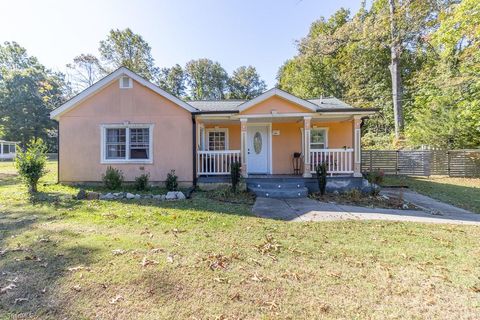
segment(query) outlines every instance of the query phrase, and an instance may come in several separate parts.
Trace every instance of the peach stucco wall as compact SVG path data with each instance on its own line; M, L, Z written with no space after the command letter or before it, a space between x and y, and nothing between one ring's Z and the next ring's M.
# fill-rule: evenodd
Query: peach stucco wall
M277 96L273 96L247 109L239 114L270 114L274 109L278 113L288 113L311 112L313 111L303 107L296 104L281 98Z
M100 180L108 165L101 163L101 124L121 124L127 121L131 123L153 124L153 164L110 164L122 170L127 181L131 181L143 172L149 172L151 181L165 181L168 172L174 168L180 182L189 182L193 181L192 164L192 130L191 113L134 81L132 89L119 89L118 80L114 82L60 117L59 122L60 133L59 178L61 182L91 182Z

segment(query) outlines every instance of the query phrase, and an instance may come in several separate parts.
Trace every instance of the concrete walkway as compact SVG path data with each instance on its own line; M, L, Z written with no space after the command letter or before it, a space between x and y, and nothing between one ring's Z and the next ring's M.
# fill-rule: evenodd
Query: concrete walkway
M350 220L377 220L400 221L439 223L461 224L480 225L480 214L474 214L462 209L458 209L465 211L440 212L433 213L419 210L408 210L390 209L370 208L321 202L307 198L293 199L283 199L261 198L257 198L252 210L255 215L265 218L292 221L327 221Z

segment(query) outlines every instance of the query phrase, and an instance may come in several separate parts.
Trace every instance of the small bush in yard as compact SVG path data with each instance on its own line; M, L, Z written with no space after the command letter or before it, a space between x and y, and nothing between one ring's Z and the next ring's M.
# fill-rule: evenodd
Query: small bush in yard
M241 178L241 166L239 162L235 162L231 164L231 168L230 172L231 178L232 191L235 192L237 191L237 188Z
M141 191L150 189L149 188L149 173L144 173L139 176L135 178L135 186L136 190Z
M17 146L17 154L15 162L15 166L17 169L20 176L27 186L30 193L36 193L39 179L46 174L46 166L47 158L46 154L47 148L42 139L32 139L27 145L26 151L23 151Z
M168 191L177 191L178 187L178 181L177 183L178 178L176 174L175 175L175 170L171 170L171 171L172 172L168 173L166 181L166 187Z
M320 195L324 195L326 190L327 176L327 166L325 162L324 162L321 164L316 166L315 169L317 175L317 179L320 193L322 194Z
M108 166L106 171L104 175L102 177L104 184L107 188L112 190L120 188L124 180L123 172L121 170Z
M371 194L374 195L378 195L380 191L380 189L376 186L378 186L383 183L384 177L384 173L382 170L378 169L373 171L372 171L365 174L365 177L370 184L371 188Z

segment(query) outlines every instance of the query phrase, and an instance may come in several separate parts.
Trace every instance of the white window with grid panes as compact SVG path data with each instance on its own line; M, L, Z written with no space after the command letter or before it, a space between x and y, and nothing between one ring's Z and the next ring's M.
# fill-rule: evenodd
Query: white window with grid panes
M206 144L207 150L211 151L215 151L228 150L228 130L226 129L208 129L206 132Z
M153 125L128 124L130 125L102 125L102 163L128 162L151 163L153 159L152 152L152 135Z
M328 149L327 130L326 128L312 128L310 134L310 149Z

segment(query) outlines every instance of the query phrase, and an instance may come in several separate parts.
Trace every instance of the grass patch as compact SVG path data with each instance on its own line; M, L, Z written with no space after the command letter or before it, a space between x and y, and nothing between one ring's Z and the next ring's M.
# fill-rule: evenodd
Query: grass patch
M440 176L424 177L390 176L385 176L384 182L383 184L387 186L407 186L411 189L420 193L431 197L480 214L480 178L457 178Z
M79 191L76 187L55 184L55 163L48 164L51 171L41 182L39 189L46 198L32 201L11 166L0 163L0 173L9 175L0 177L0 290L0 318L51 319L65 318L70 319L194 319L237 318L260 319L337 318L374 319L397 318L476 318L480 311L479 275L480 228L472 226L441 225L374 221L347 221L316 223L292 223L251 217L249 204L233 204L213 199L208 192L198 192L193 199L174 202L160 202L147 199L132 201L79 201L68 197Z

